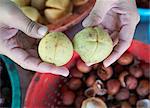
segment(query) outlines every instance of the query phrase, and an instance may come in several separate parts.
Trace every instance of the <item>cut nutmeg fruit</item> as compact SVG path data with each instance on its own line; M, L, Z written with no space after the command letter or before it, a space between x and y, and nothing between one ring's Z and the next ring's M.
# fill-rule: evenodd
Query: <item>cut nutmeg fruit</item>
M98 98L93 97L89 98L83 101L81 108L107 108L106 104L100 99Z
M65 17L70 14L72 13L73 6L71 0L47 0L46 3L46 9L44 11L46 17L49 22L52 23L56 22L64 17Z

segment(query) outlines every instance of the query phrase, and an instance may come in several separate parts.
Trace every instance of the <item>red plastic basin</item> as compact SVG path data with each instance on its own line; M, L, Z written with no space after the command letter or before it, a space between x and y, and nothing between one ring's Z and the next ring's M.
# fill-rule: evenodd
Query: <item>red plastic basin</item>
M25 102L24 106L28 108L71 108L69 107L64 107L61 103L60 96L61 96L60 92L61 94L60 90L62 86L66 81L67 78L61 77L63 76L58 76L50 74L44 74L36 73L33 78L31 82L27 91L26 98L25 97ZM133 55L139 59L144 61L150 63L150 56L149 58L150 52L150 45L148 45L136 40L135 39L132 43L131 47L128 50L128 52L132 53ZM67 66L69 69L71 65L76 62L79 57L75 52L74 55L70 62L67 65Z

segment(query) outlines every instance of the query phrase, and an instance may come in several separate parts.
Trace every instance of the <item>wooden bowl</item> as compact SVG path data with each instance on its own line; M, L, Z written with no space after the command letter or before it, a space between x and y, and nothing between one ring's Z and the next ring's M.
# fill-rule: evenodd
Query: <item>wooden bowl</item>
M70 26L71 27L75 25L84 19L90 12L94 6L96 1L97 0L89 0L86 4L76 7L74 7L73 13L60 21L56 22L57 23L49 24L47 25L49 29L49 31L63 31L67 30Z

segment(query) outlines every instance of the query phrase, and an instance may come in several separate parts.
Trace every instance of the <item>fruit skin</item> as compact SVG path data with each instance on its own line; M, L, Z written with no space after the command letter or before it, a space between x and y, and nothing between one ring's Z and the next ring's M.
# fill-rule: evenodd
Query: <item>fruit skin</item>
M31 6L35 7L36 9L41 10L45 8L45 4L46 0L31 0Z
M76 78L71 78L70 82L69 80L69 85L68 85L71 90L75 90L79 89L82 85L82 81L80 79Z
M16 6L23 7L21 6L26 6L30 4L31 0L10 0L16 4L18 5Z
M50 23L54 23L60 20L61 22L60 18L61 19L71 14L72 14L73 6L72 2L70 1L72 0L47 0L45 4L46 6L45 10L44 11L45 16Z
M127 76L126 79L126 87L131 90L132 90L136 89L138 82L136 78L130 75L131 76Z
M78 70L78 69L74 67L74 68L71 69L70 72L72 76L72 77L81 78L83 77L83 73Z
M29 6L25 6L21 7L22 12L33 21L39 22L37 21L39 20L41 16L37 9L33 7Z
M62 99L63 101L64 106L65 105L69 105L73 104L74 100L75 100L75 96L74 92L67 90L69 91L64 92L63 95Z
M68 37L64 34L60 32L52 32L48 34L40 41L38 48L38 51L39 55L43 61L46 61L44 62L55 64L57 66L61 66L67 63L72 58L73 54L73 47L71 42Z
M121 65L130 65L128 64L132 63L133 59L134 59L133 55L127 52L125 52L118 60L117 62Z
M112 52L113 48L113 43L108 33L103 30L102 28L97 27L91 28L93 27L87 27L76 34L73 40L73 43L75 51L79 54L82 60L87 64L93 64L98 63L102 61L107 57L108 57L111 52Z
M96 80L96 76L94 75L90 75L86 80L86 82L85 82L87 86L87 87L91 87L95 82Z
M143 72L142 67L141 69L139 65L135 65L137 66L131 66L129 69L130 74L137 78L139 78L143 76Z
M116 99L121 101L124 100L128 99L129 97L129 90L125 88L121 88L119 92L117 93L115 97Z
M98 67L97 74L101 80L102 79L104 81L108 80L109 79L110 79L113 74L113 70L111 66L110 66L106 68L103 66L101 65Z
M148 94L150 91L150 82L147 80L141 80L138 85L137 89L136 90L138 95L143 96L149 95Z
M91 71L92 67L88 66L80 59L78 60L76 65L78 70L84 73L87 73Z
M119 80L115 79L111 79L109 80L108 80L106 85L107 87L107 92L109 95L113 95L117 94L120 89L120 85L121 85Z

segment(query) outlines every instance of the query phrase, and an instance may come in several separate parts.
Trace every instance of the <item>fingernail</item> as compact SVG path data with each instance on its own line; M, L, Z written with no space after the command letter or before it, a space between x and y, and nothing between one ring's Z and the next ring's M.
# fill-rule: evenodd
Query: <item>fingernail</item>
M42 36L43 38L44 34L45 36L48 31L48 28L45 26L43 26L38 29L38 34Z
M67 68L63 67L61 67L60 74L65 77L67 77L69 74L69 70Z

